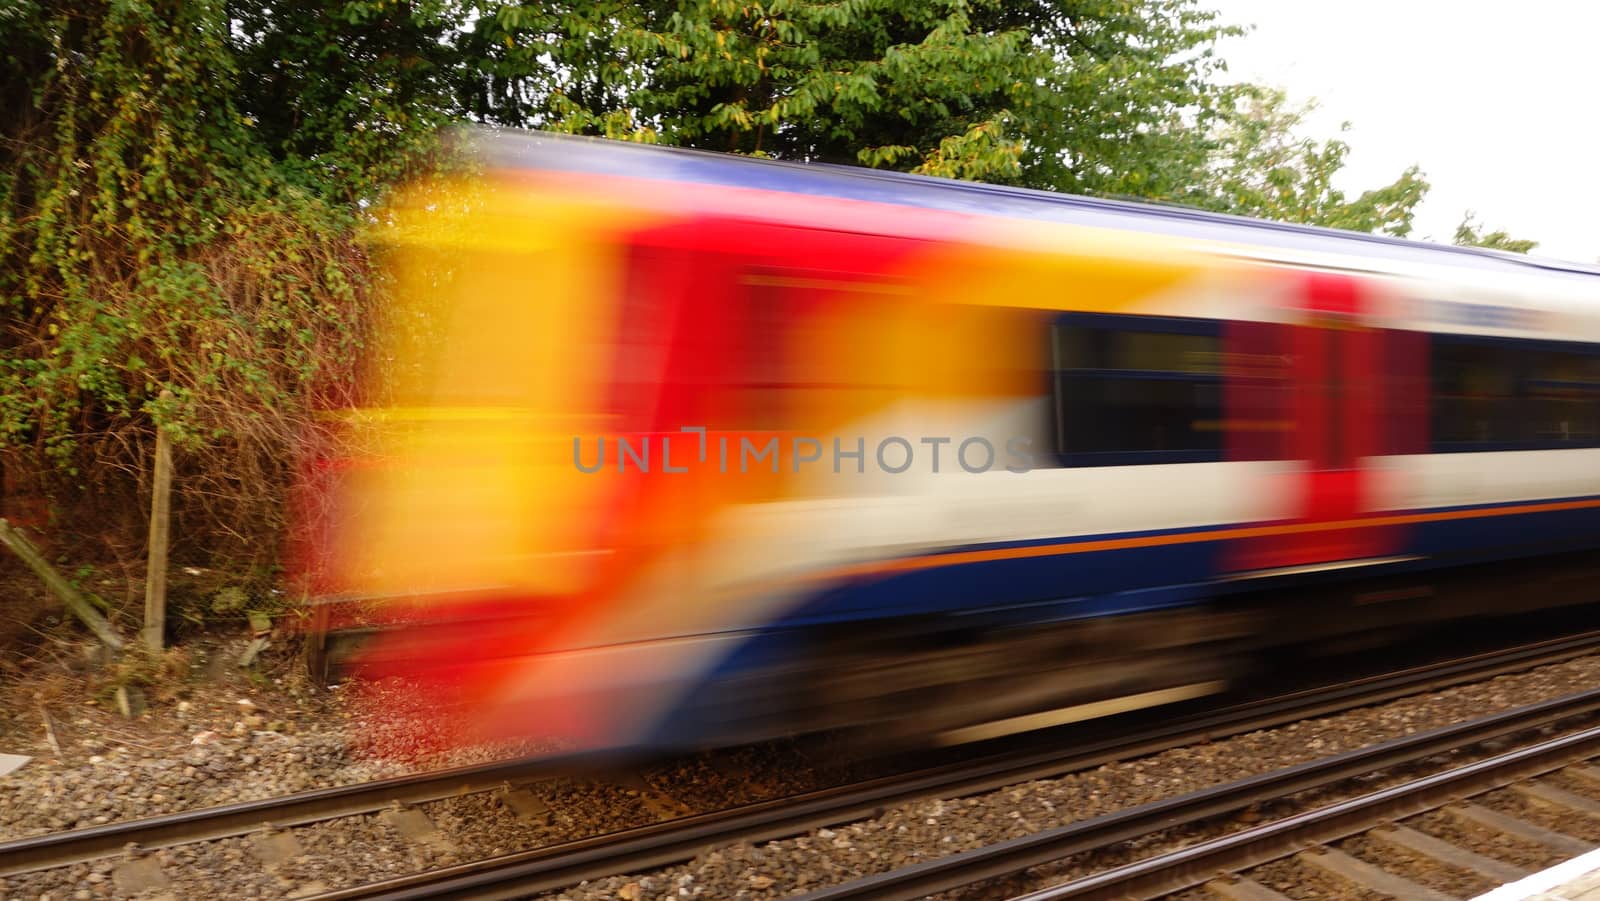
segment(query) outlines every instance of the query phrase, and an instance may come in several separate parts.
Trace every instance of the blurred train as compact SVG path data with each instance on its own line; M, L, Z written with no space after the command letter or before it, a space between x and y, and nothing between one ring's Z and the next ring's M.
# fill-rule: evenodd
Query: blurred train
M307 489L333 517L307 532L318 591L362 598L361 621L382 624L355 662L438 694L438 733L451 741L544 734L580 748L688 748L836 728L888 739L951 744L1212 694L1285 654L1395 641L1442 621L1596 601L1592 550L1600 545L1600 269L1202 212L850 168L788 163L542 134L475 135L472 172L419 184L384 214L394 296L366 409L344 413L354 451L308 470Z

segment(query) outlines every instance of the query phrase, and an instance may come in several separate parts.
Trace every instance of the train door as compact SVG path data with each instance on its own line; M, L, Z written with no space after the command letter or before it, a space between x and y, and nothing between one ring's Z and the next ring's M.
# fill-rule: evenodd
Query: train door
M1398 547L1397 533L1369 522L1379 503L1377 458L1389 451L1400 398L1385 397L1385 389L1406 348L1393 333L1378 327L1371 294L1355 276L1313 273L1303 277L1293 295L1286 323L1241 328L1233 343L1237 359L1273 360L1273 366L1237 367L1231 391L1238 421L1271 426L1241 430L1242 437L1231 444L1234 458L1278 459L1286 465L1264 488L1274 491L1285 518L1262 526L1237 542L1224 567L1237 574L1269 574L1287 570L1342 567L1382 561Z

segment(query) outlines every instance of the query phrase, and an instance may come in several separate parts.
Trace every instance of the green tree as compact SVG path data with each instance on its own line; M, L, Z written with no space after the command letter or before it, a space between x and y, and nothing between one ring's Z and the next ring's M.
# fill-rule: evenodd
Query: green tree
M479 0L473 25L460 41L464 59L458 91L463 110L481 121L820 162L849 163L1081 193L1160 199L1264 218L1404 236L1429 185L1414 166L1386 185L1350 197L1333 185L1350 149L1342 139L1317 141L1299 134L1308 108L1293 108L1280 91L1222 84L1216 39L1238 33L1193 0L933 0L855 0L849 3L718 0L522 4Z
M254 136L280 163L279 172L324 197L345 201L370 198L401 176L432 148L435 131L450 122L457 111L453 95L461 57L454 43L467 10L456 0L227 0L230 52L239 73L232 99L247 120Z
M707 0L516 4L484 1L463 46L473 65L463 72L463 108L480 120L803 160L879 166L924 173L1077 190L1127 192L1174 186L1184 167L1173 165L1174 149L1195 143L1188 124L1210 106L1214 39L1227 32L1192 0L1039 0L1011 4L997 0L858 0L843 2Z
M1506 232L1502 230L1487 232L1485 227L1475 223L1475 214L1469 211L1464 214L1462 222L1458 225L1453 240L1454 245L1480 247L1524 254L1531 252L1539 245L1537 241L1513 238Z
M1193 175L1190 188L1174 198L1212 210L1281 221L1405 237L1411 231L1415 209L1430 188L1417 165L1407 169L1394 181L1351 198L1333 184L1344 166L1350 149L1345 141L1335 138L1321 141L1299 134L1312 105L1292 106L1282 91L1251 85L1233 87L1230 101L1214 124L1208 160Z

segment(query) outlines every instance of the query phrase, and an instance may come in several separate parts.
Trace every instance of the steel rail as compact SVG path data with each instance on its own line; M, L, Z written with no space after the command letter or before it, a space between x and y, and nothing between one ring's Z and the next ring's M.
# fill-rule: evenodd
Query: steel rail
M1141 805L1030 835L825 888L800 896L803 901L840 901L844 899L912 899L961 888L987 880L1014 875L1030 868L1238 810L1263 801L1274 800L1492 740L1600 712L1599 688L1274 771L1239 781ZM1600 726L1415 782L1419 798L1434 798L1438 792L1462 791L1468 777L1503 771L1514 782L1531 762L1548 769L1557 768L1574 753L1594 754L1600 747ZM1127 889L1109 882L1095 881L1081 890L1108 891L1109 895L1087 894L1083 897L1122 897ZM1407 797L1402 786L1367 797L1393 799ZM1245 839L1232 836L1212 844L1231 848ZM1305 815L1284 821L1299 827ZM1404 805L1385 808L1406 816ZM1340 828L1348 826L1350 818L1341 813ZM1273 847L1272 857L1284 856L1280 847ZM1045 897L1077 898L1071 893ZM1065 892L1073 883L1054 889Z
M1600 754L1600 726L1399 785L1056 886L1019 896L1012 901L1057 901L1138 897L1150 898L1190 888L1215 879L1219 871L1237 872L1295 854L1307 847L1335 841L1376 828L1386 822L1429 812L1456 800L1504 787Z
M396 803L413 804L497 789L505 785L576 776L590 776L617 768L621 757L577 754L520 761L502 761L308 791L280 797L235 803L0 842L0 877L97 859L122 852L130 844L149 849L236 836L267 829L278 829L346 816L378 812Z
M1388 677L1374 677L1351 685L1296 693L1281 700L1188 719L1174 726L1063 752L1034 753L987 763L957 763L928 772L893 777L654 824L638 828L319 894L310 901L383 898L392 901L425 897L491 899L519 897L612 875L640 872L689 860L706 849L736 842L767 841L876 815L890 806L927 798L973 794L1035 779L1052 777L1186 744L1298 720L1334 709L1351 709L1407 693ZM1338 765L1357 774L1600 710L1599 690L1503 713L1342 755ZM1342 778L1324 761L1256 778L1256 794L1246 801L1229 798L1194 804L1209 815L1293 791L1297 779L1312 787ZM1092 848L1152 831L1182 809L1173 798L1157 809L1136 808L1112 816L1127 817L1140 810L1148 815L1109 838L1084 824L1067 826ZM856 897L918 897L928 891L894 892L890 873L805 896L809 898ZM1413 688L1434 678L1466 677L1454 663L1405 671ZM1007 860L977 875L962 874L960 885L1012 870ZM943 878L954 857L925 864L929 877ZM1054 849L1042 852L1041 862L1062 856Z

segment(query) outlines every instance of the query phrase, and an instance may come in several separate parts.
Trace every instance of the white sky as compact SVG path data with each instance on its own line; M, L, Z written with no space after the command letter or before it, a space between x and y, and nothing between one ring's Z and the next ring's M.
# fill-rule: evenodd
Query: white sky
M1600 104L1593 96L1600 83L1600 4L1592 0L1522 0L1513 4L1458 0L1208 0L1227 22L1258 26L1251 34L1221 44L1232 78L1284 87L1295 102L1315 98L1321 107L1305 125L1308 136L1334 137L1342 120L1354 125L1344 136L1353 149L1339 187L1351 194L1392 181L1411 163L1420 164L1433 188L1419 208L1412 237L1449 242L1465 210L1475 211L1479 224L1540 242L1535 254L1594 263L1600 256Z

